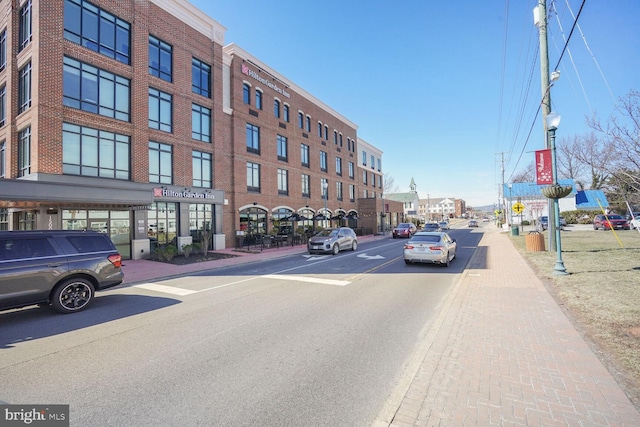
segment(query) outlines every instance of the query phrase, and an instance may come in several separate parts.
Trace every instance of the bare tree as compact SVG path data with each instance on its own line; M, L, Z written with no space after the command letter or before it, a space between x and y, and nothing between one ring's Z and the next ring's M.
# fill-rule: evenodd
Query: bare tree
M384 174L383 190L383 194L392 194L397 193L399 192L399 188L395 183L393 176L387 173Z
M580 151L581 139L577 135L570 138L562 138L557 146L557 153L558 173L560 177L573 179L580 188L584 189L586 180L584 173L586 164L581 161L578 156L578 152Z
M533 182L536 180L535 171L535 166L533 162L529 163L525 168L518 172L513 174L511 178L511 182L517 183L528 182Z
M589 188L594 189L603 189L606 185L607 180L611 174L611 164L614 156L613 152L606 143L597 137L593 132L588 135L583 136L572 146L574 150L573 153L577 161L582 163L588 168L591 180Z

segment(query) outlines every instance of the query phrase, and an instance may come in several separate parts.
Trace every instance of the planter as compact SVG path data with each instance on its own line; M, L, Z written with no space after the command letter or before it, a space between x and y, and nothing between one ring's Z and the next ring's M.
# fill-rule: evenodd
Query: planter
M563 186L558 184L554 184L547 187L542 188L541 191L544 196L551 199L556 199L563 198L570 194L573 188L571 185Z

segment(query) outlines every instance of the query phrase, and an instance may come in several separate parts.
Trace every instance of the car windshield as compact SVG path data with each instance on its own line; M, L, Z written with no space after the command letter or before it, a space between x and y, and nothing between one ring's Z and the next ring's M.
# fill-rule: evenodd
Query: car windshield
M414 237L410 240L413 242L426 242L435 243L440 241L440 236L436 235L414 235Z
M607 215L607 218L610 220L619 220L623 219L621 215Z
M408 224L400 224L396 227L399 228L410 228L410 225Z
M317 235L317 236L324 237L331 237L337 235L338 231L339 230L333 229L323 229L325 230L321 230Z

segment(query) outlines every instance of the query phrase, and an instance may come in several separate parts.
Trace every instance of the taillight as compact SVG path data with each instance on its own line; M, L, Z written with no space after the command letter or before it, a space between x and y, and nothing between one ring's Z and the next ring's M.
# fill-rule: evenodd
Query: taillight
M121 255L117 254L116 254L108 256L108 260L117 268L121 268L122 263L122 259Z
M444 250L443 246L430 246L430 250L434 251L438 250L440 251Z
M413 245L405 244L404 247L404 249L414 249L414 246Z

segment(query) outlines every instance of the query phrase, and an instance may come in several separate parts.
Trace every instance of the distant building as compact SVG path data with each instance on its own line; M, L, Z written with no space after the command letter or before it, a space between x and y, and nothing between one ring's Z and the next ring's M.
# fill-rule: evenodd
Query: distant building
M419 203L419 197L417 191L415 182L412 177L410 185L410 191L405 193L401 193L385 194L385 198L389 200L397 201L403 203L404 216L408 219L413 219L420 220L420 216L418 211Z

